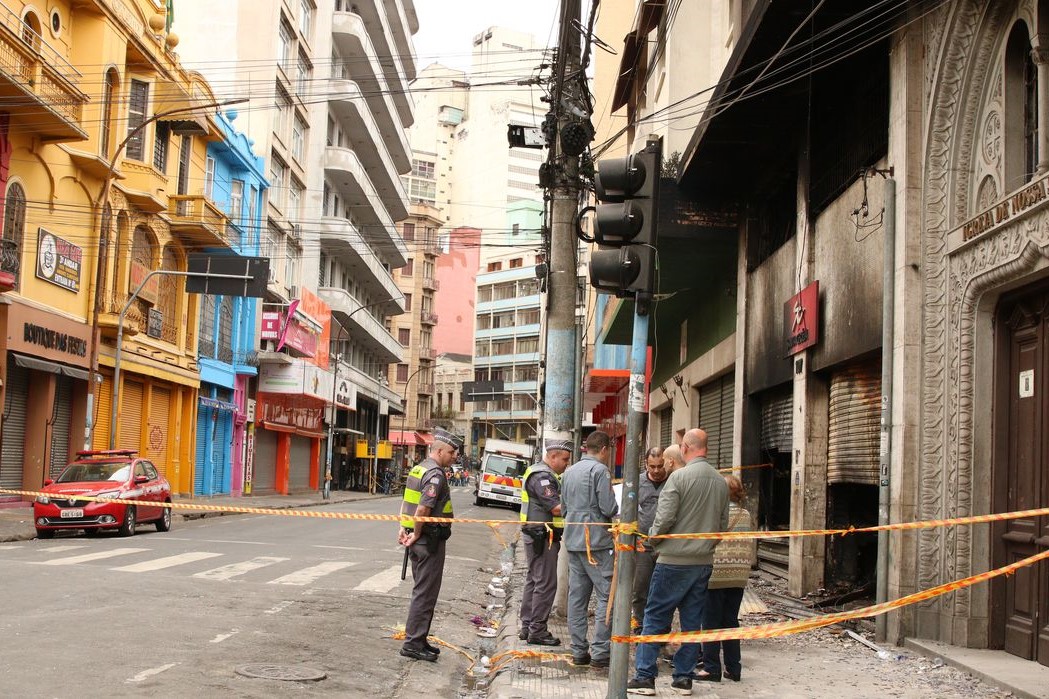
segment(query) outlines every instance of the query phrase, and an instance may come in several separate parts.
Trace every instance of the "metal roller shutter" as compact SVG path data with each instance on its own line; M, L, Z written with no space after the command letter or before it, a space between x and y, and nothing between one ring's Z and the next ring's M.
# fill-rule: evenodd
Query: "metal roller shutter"
M659 446L665 449L672 444L672 419L673 413L672 408L666 408L658 412L659 418L659 425L660 429Z
M832 373L830 384L827 482L878 485L880 441L880 412L881 390L880 363L867 363Z
M169 450L171 390L166 387L153 385L152 390L148 431L147 457L151 460L159 472L166 477L168 472Z
M198 408L198 419L196 439L194 481L194 494L199 496L206 494L204 490L205 476L207 468L207 440L211 422L211 408L201 405Z
M264 429L257 429L255 433L255 448L253 472L252 494L271 493L275 491L275 478L277 446L277 433L273 431Z
M144 387L142 383L133 381L125 381L120 396L120 418L118 422L118 432L119 438L116 444L117 449L132 449L142 451L142 410Z
M65 376L56 376L56 387L52 417L49 474L52 479L56 479L70 461L70 438L72 414L73 386L73 379Z
M232 411L217 411L215 423L214 435L211 447L212 461L212 472L211 493L216 494L228 494L230 483L230 444L232 436Z
M289 490L309 490L310 463L310 455L311 439L296 435L291 435L291 443L289 469Z
M734 374L727 374L700 387L699 392L699 427L706 431L708 436L708 460L717 468L726 468L731 466L733 426Z
M12 489L21 489L23 484L23 465L27 400L28 398L29 370L15 365L13 358L9 355L7 367L7 378L2 427L2 452L0 452L0 487Z
M108 448L108 441L112 403L112 377L106 377L98 387L93 429L92 434L92 448L96 450L103 450Z
M793 398L791 392L779 392L763 397L761 405L761 447L767 451L777 451L783 453L790 453L792 449L792 416Z

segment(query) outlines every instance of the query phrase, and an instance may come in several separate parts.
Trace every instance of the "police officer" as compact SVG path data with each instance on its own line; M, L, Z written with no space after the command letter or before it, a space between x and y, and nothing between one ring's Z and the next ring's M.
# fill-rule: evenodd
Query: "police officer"
M529 467L523 475L521 522L530 522L522 527L528 570L520 607L521 624L519 637L533 645L556 646L562 642L549 632L547 624L555 596L557 583L557 561L564 524L561 516L560 493L560 476L568 466L574 444L566 440L545 440L545 453L542 461ZM550 524L533 524L537 522Z
M407 547L412 569L414 584L405 629L405 640L400 652L402 656L432 662L436 661L441 651L427 641L442 582L447 538L451 536L451 523L416 523L413 518L430 516L448 518L453 517L450 489L444 471L454 460L463 443L462 438L439 428L434 433L434 442L428 458L412 468L406 480L401 512L401 527L398 542Z

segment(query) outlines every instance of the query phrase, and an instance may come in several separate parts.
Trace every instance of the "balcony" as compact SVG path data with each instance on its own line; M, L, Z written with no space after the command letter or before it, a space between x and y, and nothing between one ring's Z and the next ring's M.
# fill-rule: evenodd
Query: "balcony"
M435 349L431 347L427 348L421 348L419 351L419 356L420 360L427 361L435 361L437 357L437 353Z
M414 102L407 84L415 78L414 55L402 52L392 39L391 21L400 23L400 17L395 15L391 16L388 8L384 7L382 0L366 0L353 6L355 12L360 14L377 56L383 57L379 62L386 82L389 87L394 103L405 127L411 126L414 120ZM409 66L403 65L406 59ZM409 73L408 66L412 67Z
M13 290L18 286L21 258L21 247L16 241L3 238L0 242L0 293Z
M407 8L407 12L402 0L376 0L382 2L390 18L392 33L396 46L394 53L402 56L402 63L407 72L407 77L410 82L416 78L416 55L411 36L419 30L419 23L414 7Z
M407 199L398 180L399 194L391 199L381 199L356 152L347 148L328 146L325 151L324 161L325 175L336 187L348 206L352 207L365 227L376 232L374 239L378 248L383 250L385 260L393 267L403 266L407 259L407 250L394 224L394 219L402 220L408 216Z
M395 172L408 172L411 167L411 149L404 129L395 128L389 133L381 132L379 126L371 110L360 106L366 105L366 99L357 83L351 80L333 77L329 82L328 91L329 95L328 100L332 112L337 116L344 131L352 141L374 141L378 151L384 146L393 161ZM376 139L376 135L380 135L382 139Z
M422 324L433 326L438 323L438 315L434 313L430 312L423 312L420 316L420 320Z
M351 12L337 11L332 14L332 30L333 40L341 55L355 57L348 65L352 74L348 76L360 85L367 98L369 109L376 115L381 128L380 133L392 133L392 129L402 129L414 121L410 102L400 100L395 104L383 70L363 19L360 15Z
M349 267L355 281L362 284L372 294L381 299L388 299L388 303L383 305L382 310L395 315L405 312L403 294L397 286L390 273L380 264L377 253L366 242L360 232L349 220L335 217L324 217L321 222L320 239L322 246L333 254Z
M433 383L419 383L417 386L417 393L421 395L433 395L435 390Z
M77 86L83 76L58 53L9 9L3 6L0 10L0 102L16 106L12 109L11 120L44 141L61 142L84 141L89 137L82 126L84 105L89 99Z
M424 277L422 281L422 285L424 289L434 291L438 291L440 288L440 282L434 277Z
M527 296L521 296L504 299L484 301L479 301L475 309L478 314L487 312L502 311L516 309L528 309L539 308L541 305L541 296L538 294Z
M369 309L363 306L357 299L344 289L332 287L320 287L319 292L320 298L329 305L337 320L344 325L349 332L354 334L354 338L366 345L370 351L379 353L387 363L396 363L402 360L403 348L378 320L369 313Z
M227 215L206 197L202 195L173 195L169 197L168 214L171 230L187 242L204 247L231 247L230 233L227 226L228 220Z

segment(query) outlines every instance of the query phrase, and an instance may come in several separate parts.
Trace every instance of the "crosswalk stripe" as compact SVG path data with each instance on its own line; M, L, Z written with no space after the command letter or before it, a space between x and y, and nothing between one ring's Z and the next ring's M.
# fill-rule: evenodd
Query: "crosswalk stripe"
M383 571L364 580L354 588L354 591L381 593L386 593L395 588L401 583L400 573L401 565L395 565Z
M18 545L0 545L0 550L12 550L20 548L20 546Z
M223 554L204 552L188 552L186 553L164 557L125 566L112 568L115 571L136 573L154 571L186 564L219 556Z
M232 578L270 565L288 560L288 558L276 557L257 557L253 559L220 567L194 574L194 577L213 580L228 580Z
M357 563L341 561L330 561L314 566L308 567L268 582L271 584L278 584L304 586L324 576L342 569L357 565Z
M85 562L110 558L147 551L150 549L136 548L117 548L88 554L84 554L76 556L54 559L40 563L40 565L60 566L61 565L73 565Z
M38 549L38 551L48 553L57 553L72 550L82 549L86 547L82 545L61 545L57 546L54 546Z

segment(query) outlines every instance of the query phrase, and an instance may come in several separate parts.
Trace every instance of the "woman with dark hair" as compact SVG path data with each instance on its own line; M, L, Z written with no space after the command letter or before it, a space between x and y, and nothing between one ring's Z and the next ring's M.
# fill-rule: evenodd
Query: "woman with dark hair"
M750 571L756 559L756 541L752 539L724 539L719 542L714 553L713 571L709 581L704 616L704 630L739 627L738 615ZM701 664L702 670L694 674L695 680L719 682L724 678L738 682L741 678L741 662L740 643L737 639L728 641L703 643ZM729 489L730 506L728 532L751 531L753 526L750 514L742 505L747 494L741 482L736 476L726 475L725 480ZM724 670L722 666L722 654L724 661Z

